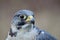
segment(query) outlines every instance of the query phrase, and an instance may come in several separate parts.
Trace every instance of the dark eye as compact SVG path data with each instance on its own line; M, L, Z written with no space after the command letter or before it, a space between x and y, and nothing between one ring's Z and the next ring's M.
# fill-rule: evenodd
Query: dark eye
M24 18L24 16L22 15L20 15L20 18Z
M24 15L20 15L20 18L25 19L26 19L26 16Z

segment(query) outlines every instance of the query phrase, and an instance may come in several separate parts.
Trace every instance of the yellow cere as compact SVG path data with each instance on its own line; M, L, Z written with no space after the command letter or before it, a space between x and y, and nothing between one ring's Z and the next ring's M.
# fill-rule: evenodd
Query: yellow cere
M27 16L29 17L25 20L28 22L34 17L32 16Z

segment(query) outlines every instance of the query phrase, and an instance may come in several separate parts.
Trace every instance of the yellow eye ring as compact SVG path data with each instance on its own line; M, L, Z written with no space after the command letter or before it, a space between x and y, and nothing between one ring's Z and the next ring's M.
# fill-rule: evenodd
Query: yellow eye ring
M26 15L25 14L23 19L26 19Z

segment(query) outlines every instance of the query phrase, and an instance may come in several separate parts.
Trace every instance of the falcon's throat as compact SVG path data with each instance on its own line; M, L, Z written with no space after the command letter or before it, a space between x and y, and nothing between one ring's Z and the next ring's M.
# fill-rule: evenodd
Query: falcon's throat
M33 26L33 24L27 23L19 26L18 24L17 29L25 29L23 30L27 29L27 30L32 28Z

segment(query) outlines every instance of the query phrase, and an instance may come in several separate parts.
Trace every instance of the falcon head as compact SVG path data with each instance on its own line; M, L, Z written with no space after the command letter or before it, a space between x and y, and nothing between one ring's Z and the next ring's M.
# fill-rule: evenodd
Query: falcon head
M26 28L27 26L25 25L30 25L30 24L34 25L35 21L34 19L34 15L32 11L28 10L19 10L19 12L18 10L13 18L12 23L12 24L16 26L18 29L22 28Z

